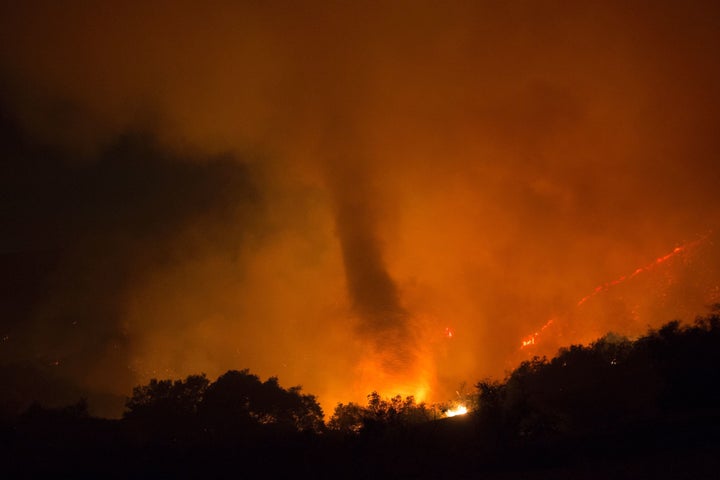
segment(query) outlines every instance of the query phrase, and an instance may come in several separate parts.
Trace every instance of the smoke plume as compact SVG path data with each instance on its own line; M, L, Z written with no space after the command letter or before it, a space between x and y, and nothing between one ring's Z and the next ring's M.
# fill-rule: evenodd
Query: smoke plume
M597 288L717 229L720 216L720 140L716 130L720 120L720 10L716 2L413 1L299 2L63 2L38 0L0 4L0 90L2 97L0 201L3 314L0 320L1 371L41 370L67 386L68 395L88 390L121 397L146 380L247 368L317 394L328 412L338 402L361 401L374 388L394 395L421 376L433 400L446 400L463 380L470 384L487 375L501 376L522 359L608 331L634 336L678 316L690 320L720 298L720 272L716 233L700 246L576 305ZM530 352L519 343L554 319Z

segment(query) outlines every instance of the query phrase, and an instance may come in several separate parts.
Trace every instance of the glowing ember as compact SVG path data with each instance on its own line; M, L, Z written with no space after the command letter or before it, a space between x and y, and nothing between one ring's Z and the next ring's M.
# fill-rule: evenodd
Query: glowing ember
M536 344L536 338L555 321L551 319L538 331L527 337L522 342L521 348Z
M579 307L591 298L604 291L649 270L658 265L687 250L698 245L706 239L707 235L700 239L682 246L677 247L667 254L660 257L646 266L635 269L631 274L622 276L614 280L605 283L596 287L592 292L581 299L577 304Z
M699 239L681 246L676 247L670 252L654 260L654 261L643 267L636 268L631 274L621 276L613 280L595 287L593 291L578 301L575 307L580 307L590 299L603 292L617 285L648 271L672 258L697 246L706 240L710 235L709 233ZM554 322L550 320L538 331L526 337L521 342L521 349L536 344L537 339L543 331Z
M458 405L458 406L452 409L447 410L445 414L446 414L447 417L452 417L466 414L468 411L467 407L463 405Z

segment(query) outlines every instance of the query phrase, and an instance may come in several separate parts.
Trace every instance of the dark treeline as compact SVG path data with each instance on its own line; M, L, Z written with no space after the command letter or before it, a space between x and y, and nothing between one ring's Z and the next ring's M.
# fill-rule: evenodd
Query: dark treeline
M716 313L685 327L676 321L633 341L610 333L588 346L573 346L560 350L554 359L536 358L522 363L502 381L480 380L472 397L471 414L445 419L443 406L418 403L411 397L385 399L372 392L366 405L340 403L326 422L316 398L297 387L282 388L275 376L263 381L247 370L227 372L212 383L203 375L194 375L182 380L154 380L133 390L122 419L112 420L91 417L85 400L60 409L34 405L15 418L4 422L0 431L3 470L19 477L56 474L109 478L289 476L340 478L644 478L717 478L720 454L720 316Z

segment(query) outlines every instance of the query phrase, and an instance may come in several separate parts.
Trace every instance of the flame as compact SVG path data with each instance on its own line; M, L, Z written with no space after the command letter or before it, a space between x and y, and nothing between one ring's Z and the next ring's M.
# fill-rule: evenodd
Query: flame
M652 262L642 267L636 268L632 273L621 276L611 281L606 282L594 288L592 292L582 298L577 302L576 307L580 307L590 299L607 290L652 269L657 266L686 251L697 246L706 240L710 236L710 232L699 239L676 247L668 253L659 257ZM552 318L538 331L525 337L521 342L521 349L536 344L537 339L545 329L549 327L553 322Z
M553 324L554 320L555 319L551 319L542 326L540 330L528 336L523 340L522 339L522 344L521 348L524 348L528 346L536 344L536 338L546 329Z
M452 417L466 414L468 411L467 407L463 405L459 405L451 409L447 410L444 414L448 417Z
M700 239L675 248L670 252L656 259L647 265L636 269L629 275L625 275L596 287L593 292L587 295L577 302L577 306L583 305L586 301L600 293L625 281L633 278L641 274L650 270L656 266L667 261L668 260L691 248L696 246L707 238L706 236Z
M431 356L421 351L414 360L413 364L397 370L393 370L383 363L382 355L376 352L376 356L370 356L362 360L358 365L357 376L354 387L354 400L362 403L369 392L375 391L383 397L393 397L397 395L405 396L413 396L417 402L427 401L432 382L432 371L430 364Z

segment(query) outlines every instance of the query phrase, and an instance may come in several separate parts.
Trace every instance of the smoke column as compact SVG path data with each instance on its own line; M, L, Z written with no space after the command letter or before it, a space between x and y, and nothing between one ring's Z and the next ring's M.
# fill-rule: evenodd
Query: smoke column
M349 167L347 161L342 168L329 167L329 182L334 195L336 230L341 249L347 290L353 312L357 319L357 332L381 367L382 374L392 377L403 376L411 371L415 358L414 340L410 324L411 316L402 305L398 288L388 270L383 257L382 246L377 234L382 207L377 203L381 194L373 189L369 173L355 161Z

